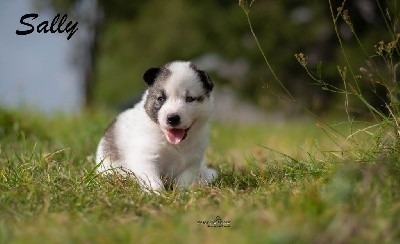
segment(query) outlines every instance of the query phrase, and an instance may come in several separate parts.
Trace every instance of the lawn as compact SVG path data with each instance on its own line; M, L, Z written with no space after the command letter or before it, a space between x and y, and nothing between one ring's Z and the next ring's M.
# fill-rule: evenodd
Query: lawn
M331 129L322 122L306 119L250 125L221 123L214 123L210 135L210 147L206 154L209 164L219 169L221 177L211 186L180 191L169 190L159 196L141 192L133 180L116 175L98 176L94 171L94 154L96 145L108 123L112 120L113 114L105 112L92 112L70 117L60 115L48 118L36 114L5 111L0 112L0 243L73 243L77 242L102 243L114 242L145 243L207 243L230 242L234 243L297 242L341 243L346 242L395 242L400 240L400 222L399 165L397 156L387 156L383 149L376 153L378 132L358 133L354 140L342 138L339 134L349 135L369 123L343 124L330 120ZM224 227L208 226L204 221L214 221L218 215L222 219Z

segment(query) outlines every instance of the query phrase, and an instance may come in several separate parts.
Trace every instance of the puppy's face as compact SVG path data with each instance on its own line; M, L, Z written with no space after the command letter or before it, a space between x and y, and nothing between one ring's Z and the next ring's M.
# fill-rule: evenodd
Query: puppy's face
M161 68L152 68L146 71L143 77L149 87L145 103L145 109L150 118L155 122L159 124L167 139L172 144L177 144L184 140L191 131L190 130L195 124L206 123L212 112L213 104L211 93L213 89L213 85L208 76L204 71L199 70L189 62L172 62Z

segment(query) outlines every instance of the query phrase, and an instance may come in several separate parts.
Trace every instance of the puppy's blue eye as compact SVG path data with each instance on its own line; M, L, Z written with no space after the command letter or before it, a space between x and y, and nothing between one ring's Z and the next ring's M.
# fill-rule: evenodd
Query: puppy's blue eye
M160 102L164 102L165 101L165 97L163 96L159 96L158 98L157 96L157 101Z
M188 102L189 103L194 101L196 99L190 96L187 96L186 98L186 102Z

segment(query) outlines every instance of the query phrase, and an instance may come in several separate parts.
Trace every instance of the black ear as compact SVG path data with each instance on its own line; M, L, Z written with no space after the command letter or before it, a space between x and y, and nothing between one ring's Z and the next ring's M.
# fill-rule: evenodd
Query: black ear
M199 70L197 70L198 73L201 81L203 84L203 85L207 92L211 92L213 89L214 85L212 81L210 79L208 75L205 71Z
M143 78L146 83L150 86L152 85L159 74L161 70L160 68L150 68L144 73Z

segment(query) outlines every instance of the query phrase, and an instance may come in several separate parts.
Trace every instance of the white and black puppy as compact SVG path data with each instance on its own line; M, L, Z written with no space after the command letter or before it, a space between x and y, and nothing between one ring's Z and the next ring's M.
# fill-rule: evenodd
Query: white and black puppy
M208 122L213 110L213 98L212 93L213 85L206 72L199 70L190 62L176 61L167 64L160 68L149 68L143 76L144 81L148 84L148 88L139 103L119 115L106 130L98 146L96 158L96 162L100 165L98 171L103 172L113 168L120 168L132 171L142 188L150 190L164 190L164 184L174 183L178 187L187 187L192 184L202 185L210 182L218 176L216 170L206 167L204 155L208 142Z

